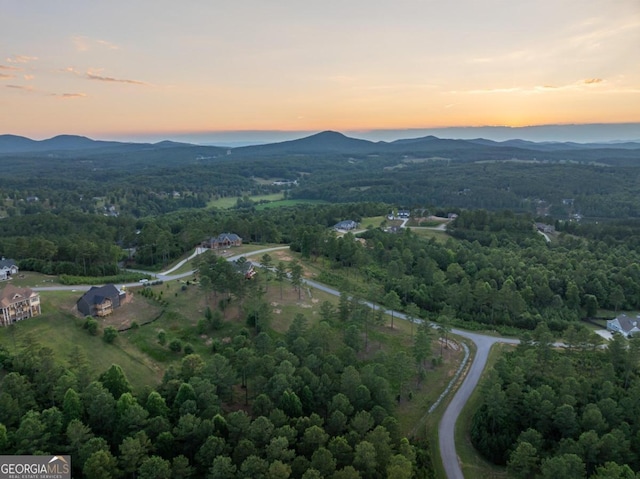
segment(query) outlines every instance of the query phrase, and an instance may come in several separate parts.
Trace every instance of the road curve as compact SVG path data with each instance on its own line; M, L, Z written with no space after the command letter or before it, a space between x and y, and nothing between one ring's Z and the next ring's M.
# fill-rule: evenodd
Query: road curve
M466 338L472 341L476 347L475 357L472 358L471 365L462 384L453 397L444 413L439 425L439 445L442 462L448 479L465 479L456 452L455 439L455 426L458 418L464 406L477 385L488 360L488 356L492 346L497 343L519 344L519 340L488 336L456 329L452 329L452 333Z

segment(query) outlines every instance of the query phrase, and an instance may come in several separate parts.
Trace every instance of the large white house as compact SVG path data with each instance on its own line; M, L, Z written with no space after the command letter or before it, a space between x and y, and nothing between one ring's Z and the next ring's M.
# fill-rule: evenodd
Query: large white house
M613 332L617 332L625 336L625 337L629 337L640 333L640 316L636 316L635 318L627 316L626 314L622 314L617 317L611 320L607 320L607 330Z
M41 314L40 299L39 294L28 288L19 288L10 283L4 289L0 291L0 326L8 326L18 321L36 316Z

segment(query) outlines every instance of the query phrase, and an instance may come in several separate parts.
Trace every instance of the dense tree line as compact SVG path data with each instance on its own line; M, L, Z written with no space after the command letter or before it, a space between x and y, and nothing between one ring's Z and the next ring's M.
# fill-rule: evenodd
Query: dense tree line
M579 318L596 316L600 307L614 311L640 308L640 256L637 250L622 242L608 242L581 239L570 235L560 235L556 241L549 243L535 231L533 219L526 215L516 215L510 212L496 213L478 210L462 212L451 227L451 233L456 239L442 243L425 239L408 229L394 235L376 228L359 235L367 241L362 245L350 233L341 238L306 227L300 227L292 247L311 257L322 257L333 269L349 271L366 278L368 291L358 291L361 295L378 300L391 291L395 292L404 306L414 303L436 320L439 316L453 317L468 327L478 323L496 328L513 327L533 329L544 320L553 330L560 331ZM348 275L324 274L322 279L337 286L350 287Z
M389 208L382 204L363 203L358 204L297 207L258 212L254 208L228 212L188 209L162 215L136 219L125 214L117 217L89 214L71 209L57 213L44 211L37 214L3 218L0 234L0 255L19 261L21 268L51 274L63 274L93 276L105 276L117 273L119 262L131 258L136 264L146 267L160 267L190 251L207 238L225 232L235 232L247 243L288 243L295 240L299 228L314 226L325 233L330 226L346 218L358 219L367 216L384 214Z
M555 217L566 218L571 212L598 218L637 218L640 214L640 202L637 189L637 150L604 151L538 152L504 148L491 150L470 148L425 157L411 153L355 154L339 153L292 155L284 154L262 155L237 150L228 155L225 149L208 150L191 147L120 153L61 153L53 156L3 155L0 159L5 170L12 173L0 178L0 210L9 215L33 214L38 211L58 211L70 207L95 214L103 214L113 207L117 212L138 218L166 213L184 208L202 208L210 199L280 192L282 187L271 183L273 179L297 180L298 185L289 191L290 197L345 203L366 201L422 207L426 205L446 205L450 208L501 210L506 209L533 214L544 203ZM39 197L38 203L26 200ZM514 159L524 154L523 161Z
M115 365L96 377L89 368L83 351L72 349L66 366L54 358L52 352L28 337L20 352L13 354L0 348L0 454L72 454L73 477L104 478L124 476L146 478L240 478L422 478L433 477L427 445L400 437L394 411L399 378L415 375L405 357L379 355L372 360L360 361L341 329L324 320L311 327L300 313L281 340L264 330L256 335L245 329L228 342L214 341L210 355L186 354L178 364L169 367L157 389L136 394L121 368ZM330 314L328 320L338 320Z
M605 351L595 348L583 331L572 328L565 334L566 350L553 348L551 333L540 326L532 336L527 336L516 349L500 358L482 387L483 403L473 418L471 437L476 448L487 458L497 464L505 464L514 478L559 478L576 479L588 477L602 479L638 477L632 471L640 471L640 412L638 399L640 392L640 339L627 340L622 336L616 336Z

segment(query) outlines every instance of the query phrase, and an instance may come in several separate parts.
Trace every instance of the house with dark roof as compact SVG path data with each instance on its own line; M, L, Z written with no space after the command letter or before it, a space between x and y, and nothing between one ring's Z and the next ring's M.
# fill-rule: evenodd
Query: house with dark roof
M216 249L224 248L242 246L242 238L234 233L222 233L216 237L212 237L202 242L201 245L203 248Z
M640 333L640 316L630 317L625 314L622 314L611 320L607 320L607 330L613 332L617 332L625 336L625 337L629 337Z
M11 276L17 274L18 270L19 270L16 261L11 259L5 259L3 256L0 260L0 280L7 280L11 278Z
M17 287L12 284L8 284L0 293L0 325L7 326L21 320L33 317L41 314L40 299L39 294L28 288L21 288Z
M238 273L242 274L246 279L252 279L256 275L256 271L254 266L252 262L247 260L244 256L232 262L233 265Z
M77 308L79 312L86 316L94 316L103 317L108 315L121 306L121 302L124 298L126 293L121 292L113 283L98 287L94 286L81 297L77 302Z

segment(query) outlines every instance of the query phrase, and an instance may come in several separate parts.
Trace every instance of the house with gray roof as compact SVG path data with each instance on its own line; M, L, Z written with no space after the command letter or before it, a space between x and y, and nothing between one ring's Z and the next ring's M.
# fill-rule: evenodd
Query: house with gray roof
M341 221L334 225L334 229L339 230L347 231L352 230L356 228L358 223L356 221L352 220L343 220L345 221Z
M108 284L100 287L94 286L81 297L77 302L77 308L79 312L86 316L94 316L103 317L108 315L121 306L121 302L125 297L126 293L121 291L113 284Z
M614 332L620 333L626 337L629 337L640 333L640 316L630 317L623 313L615 318L611 320L607 320L607 330Z
M0 260L0 280L7 280L11 278L11 276L17 274L19 269L15 260L9 259L5 259L3 256Z

